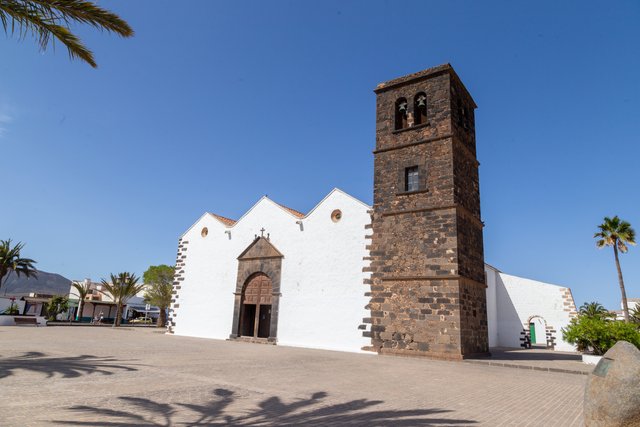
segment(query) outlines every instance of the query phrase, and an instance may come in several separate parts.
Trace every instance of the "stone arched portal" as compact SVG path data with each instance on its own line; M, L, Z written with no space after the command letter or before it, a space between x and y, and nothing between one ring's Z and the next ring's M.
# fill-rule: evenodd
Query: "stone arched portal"
M521 347L526 348L531 348L533 343L540 342L538 335L534 338L532 335L532 328L538 320L544 325L544 343L546 344L546 348L550 350L555 350L556 331L554 327L549 324L543 316L535 314L528 317L527 321L523 325L523 329L521 333Z
M270 278L265 274L261 272L253 274L247 280L242 290L238 336L258 338L270 338L270 329L272 305L272 298L273 288Z
M281 267L284 256L279 252L267 238L260 236L255 239L238 258L238 269L236 287L234 294L234 308L232 328L230 339L238 339L262 342L276 343L277 339L278 320L280 293ZM253 330L251 326L251 318L253 318Z

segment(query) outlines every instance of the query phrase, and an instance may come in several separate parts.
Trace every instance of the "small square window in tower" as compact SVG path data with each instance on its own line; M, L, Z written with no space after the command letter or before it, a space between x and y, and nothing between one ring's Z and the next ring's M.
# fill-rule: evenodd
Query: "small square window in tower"
M418 166L412 166L414 167L409 167L405 169L405 191L410 192L419 190L419 173Z

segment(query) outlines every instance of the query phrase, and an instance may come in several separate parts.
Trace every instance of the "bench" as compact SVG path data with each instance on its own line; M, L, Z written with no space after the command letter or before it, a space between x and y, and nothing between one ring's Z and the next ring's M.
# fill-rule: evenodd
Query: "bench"
M33 325L37 327L38 325L37 318L35 317L14 317L14 319L16 326L27 325Z

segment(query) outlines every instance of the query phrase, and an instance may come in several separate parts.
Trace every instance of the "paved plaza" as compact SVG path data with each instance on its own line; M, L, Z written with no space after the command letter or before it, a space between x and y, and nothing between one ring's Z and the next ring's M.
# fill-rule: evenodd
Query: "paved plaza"
M287 425L448 426L484 425L497 426L582 426L582 397L586 376L559 372L548 372L471 363L379 356L170 336L153 329L81 327L0 327L0 417L2 426L64 425L69 426Z

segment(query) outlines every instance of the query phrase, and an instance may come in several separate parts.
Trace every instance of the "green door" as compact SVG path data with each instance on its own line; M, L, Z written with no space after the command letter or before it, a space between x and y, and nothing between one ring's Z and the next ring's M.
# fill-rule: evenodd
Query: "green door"
M531 322L529 326L530 326L530 333L531 343L533 344L537 343L536 342L535 323Z

